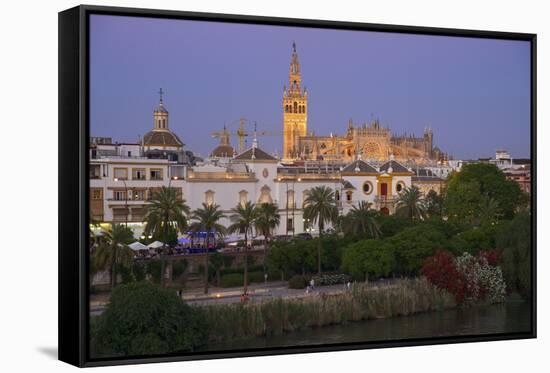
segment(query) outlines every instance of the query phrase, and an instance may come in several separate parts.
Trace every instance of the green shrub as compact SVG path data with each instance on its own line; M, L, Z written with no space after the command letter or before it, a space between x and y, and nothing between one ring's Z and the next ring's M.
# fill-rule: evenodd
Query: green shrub
M145 263L135 262L134 261L133 267L133 271L135 279L136 282L144 281L146 277L147 268Z
M146 269L146 273L152 277L154 283L160 283L161 275L161 262L158 260L151 260L147 262Z
M292 277L291 277L288 283L289 288L294 289L302 289L306 288L307 284L307 281L305 277L300 275L296 275Z
M243 274L241 273L233 273L221 276L220 281L220 286L223 287L233 287L242 286L244 282Z
M93 357L111 357L161 354L190 351L206 342L207 328L203 314L198 310L185 304L172 290L164 289L146 282L141 282L118 286L113 292L108 306L103 314L90 320L91 341Z
M172 279L176 279L182 276L187 268L188 264L187 260L183 258L183 260L174 261L173 263L172 272Z
M248 282L251 283L260 283L264 282L264 273L260 271L255 271L253 272L249 272L248 275Z
M344 284L351 280L351 277L345 274L321 274L323 275L318 275L311 277L314 281L315 286L327 286L340 284Z

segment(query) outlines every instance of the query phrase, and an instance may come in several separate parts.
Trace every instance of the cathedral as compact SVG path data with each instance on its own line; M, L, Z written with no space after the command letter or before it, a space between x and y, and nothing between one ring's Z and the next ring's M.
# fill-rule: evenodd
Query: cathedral
M327 136L320 136L308 131L307 126L308 98L307 90L302 87L300 65L295 43L293 43L289 75L289 87L284 86L283 97L283 121L284 125L283 136L283 160L287 162L302 160L352 161L360 157L367 160L376 161L383 161L392 158L405 162L411 162L419 164L430 163L439 161L443 162L447 161L447 155L433 145L433 133L430 128L426 128L422 137L404 134L399 136L393 135L388 127L383 127L378 120L358 125L349 120L345 135L339 136L331 134Z

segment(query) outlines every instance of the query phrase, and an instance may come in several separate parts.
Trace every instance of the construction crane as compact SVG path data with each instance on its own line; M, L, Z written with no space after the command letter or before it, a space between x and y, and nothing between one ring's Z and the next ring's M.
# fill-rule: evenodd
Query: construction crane
M239 128L235 132L227 131L226 127L221 131L216 131L211 133L212 138L220 138L226 136L238 137L238 153L240 154L245 151L245 138L251 136L252 136L256 139L257 136L275 136L282 135L284 132L262 131L257 131L257 126L254 122L254 131L250 132L246 131L245 126L247 119L242 116L239 120ZM233 124L235 121L229 123Z

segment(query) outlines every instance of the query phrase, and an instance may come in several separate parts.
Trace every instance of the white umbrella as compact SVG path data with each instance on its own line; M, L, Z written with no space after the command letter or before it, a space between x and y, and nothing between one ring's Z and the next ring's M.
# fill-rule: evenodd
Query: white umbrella
M165 245L161 242L159 241L155 241L153 242L147 246L149 247L147 248L155 249L163 247Z
M137 251L148 250L148 247L140 242L138 241L137 241L128 245L132 250Z

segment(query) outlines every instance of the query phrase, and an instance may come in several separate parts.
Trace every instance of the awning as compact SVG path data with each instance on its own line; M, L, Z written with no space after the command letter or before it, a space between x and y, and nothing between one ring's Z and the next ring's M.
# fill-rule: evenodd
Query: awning
M147 248L155 249L163 247L165 245L161 242L159 241L155 241L147 246L149 247Z
M132 250L136 251L147 250L149 249L148 246L145 245L138 241L137 241L128 245Z

